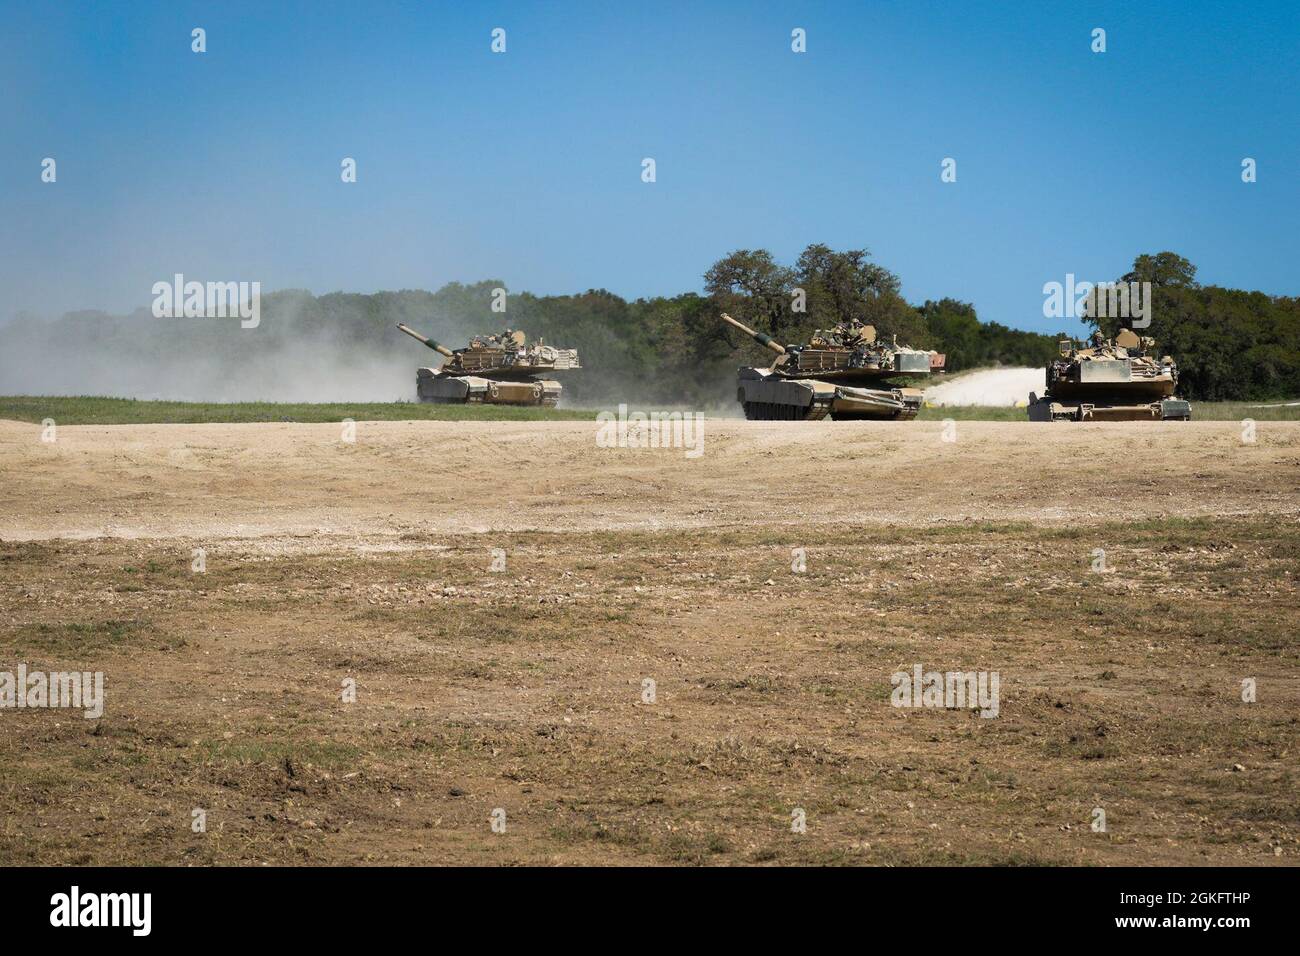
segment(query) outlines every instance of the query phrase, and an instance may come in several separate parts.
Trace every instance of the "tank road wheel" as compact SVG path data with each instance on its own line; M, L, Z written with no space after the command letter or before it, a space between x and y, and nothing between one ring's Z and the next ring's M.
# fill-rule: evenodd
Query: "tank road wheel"
M787 421L798 420L802 418L801 409L797 406L780 403L762 402L744 402L742 405L746 419L751 420L767 421L780 420Z
M831 413L833 421L907 421L914 419L919 410L910 406L896 411L889 415L880 415L856 412Z
M756 402L743 402L742 405L746 419L751 420L771 421L775 420L784 421L801 421L809 418L809 410L802 406L784 403Z

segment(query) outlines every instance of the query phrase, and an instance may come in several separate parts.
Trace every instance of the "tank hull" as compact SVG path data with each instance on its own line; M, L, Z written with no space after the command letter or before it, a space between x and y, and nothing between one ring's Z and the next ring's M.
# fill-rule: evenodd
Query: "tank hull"
M1124 402L1133 403L1153 402L1173 396L1176 384L1170 375L1115 384L1109 382L1096 384L1059 377L1048 386L1053 398L1063 401L1106 403Z
M561 399L562 387L558 381L528 378L500 379L481 376L443 374L438 369L422 368L417 371L417 398L422 403L457 404L484 404L547 407L555 407Z
M1169 398L1148 402L1134 402L1130 399L1121 399L1109 401L1065 401L1052 396L1032 397L1027 409L1029 420L1046 422L1057 421L1189 421L1191 416L1190 404L1185 400Z
M921 406L921 391L913 388L872 388L843 384L839 381L809 378L789 378L764 369L744 368L739 370L737 396L748 420L819 420L829 416L835 420L908 420L915 417Z

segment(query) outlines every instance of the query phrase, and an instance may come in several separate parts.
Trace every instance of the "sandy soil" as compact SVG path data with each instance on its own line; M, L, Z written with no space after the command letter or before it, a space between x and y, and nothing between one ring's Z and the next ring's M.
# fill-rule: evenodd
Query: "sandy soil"
M70 710L0 710L0 863L877 863L1291 864L1300 858L1300 811L1296 802L1300 685L1300 423L1260 423L1250 444L1235 423L1080 425L958 422L951 442L940 423L753 423L708 420L702 457L674 449L600 449L588 423L359 423L353 444L332 424L65 427L46 445L37 426L0 421L0 669L99 670L106 676L105 715L91 721ZM1000 712L891 707L891 675L915 667L1000 673Z
M946 442L942 423L753 423L708 419L702 456L690 459L682 449L597 448L593 423L358 423L355 443L343 443L339 426L306 424L81 426L59 428L56 443L42 444L40 426L0 421L0 537L11 540L98 537L392 536L415 531L453 533L538 530L633 530L817 523L917 524L975 521L1064 522L1158 515L1295 514L1300 506L1300 423L1261 423L1255 443L1244 444L1236 422L1075 424L960 422Z

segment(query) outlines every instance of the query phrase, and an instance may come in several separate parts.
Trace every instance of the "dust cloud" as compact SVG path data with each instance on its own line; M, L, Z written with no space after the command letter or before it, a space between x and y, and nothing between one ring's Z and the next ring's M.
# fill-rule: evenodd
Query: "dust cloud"
M994 368L977 370L960 374L925 389L924 399L932 405L945 406L1013 406L1026 403L1030 392L1043 393L1045 389L1045 368Z
M55 319L24 315L0 327L0 395L81 395L211 402L262 401L289 402L386 402L415 399L415 370L422 365L438 366L441 358L394 328L400 320L459 348L472 334L500 328L502 318L472 304L439 302L428 292L381 293L371 296L338 293L317 298L306 292L292 291L263 295L259 326L245 329L238 318L158 318L145 308L121 317L98 312L71 313Z

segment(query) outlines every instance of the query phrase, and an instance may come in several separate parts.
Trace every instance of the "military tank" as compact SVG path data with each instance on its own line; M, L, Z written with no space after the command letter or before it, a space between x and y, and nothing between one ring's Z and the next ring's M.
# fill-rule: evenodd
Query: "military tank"
M833 420L909 420L916 416L922 404L922 390L894 384L891 380L923 377L943 370L944 355L878 342L874 326L843 322L828 331L818 330L806 345L782 345L723 313L720 318L776 354L771 368L739 368L737 396L748 420L818 420L830 415Z
M466 348L452 350L399 322L400 330L443 356L446 361L438 368L425 367L417 369L417 395L420 402L458 404L497 404L554 407L559 401L562 390L560 382L538 375L580 368L577 350L549 347L541 338L529 344L523 332L507 329L503 333L474 337Z
M1121 329L1113 341L1106 339L1101 332L1095 332L1087 346L1067 339L1059 343L1060 355L1046 368L1046 392L1041 396L1030 392L1027 417L1032 421L1190 421L1191 411L1188 401L1174 397L1178 376L1177 366L1171 357L1156 358L1154 339L1139 336L1130 329Z

